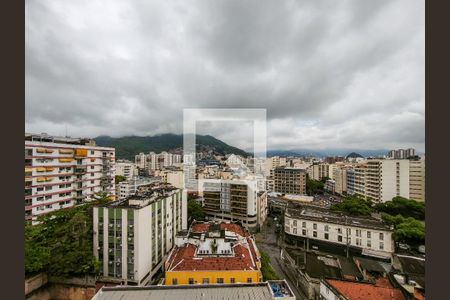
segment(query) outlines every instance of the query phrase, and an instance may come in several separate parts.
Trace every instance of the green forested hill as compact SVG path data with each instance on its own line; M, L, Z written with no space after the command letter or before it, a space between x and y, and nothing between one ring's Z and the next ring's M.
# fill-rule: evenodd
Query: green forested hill
M174 134L161 134L163 135L148 136L144 137L138 136L126 136L117 138L106 136L101 136L94 138L98 146L113 147L116 149L116 157L120 159L128 159L134 161L134 156L140 152L147 153L152 151L156 153L177 149L181 149L183 146L183 136ZM211 149L220 154L236 154L244 156L249 155L245 151L229 145L209 135L197 135L196 138L197 147Z

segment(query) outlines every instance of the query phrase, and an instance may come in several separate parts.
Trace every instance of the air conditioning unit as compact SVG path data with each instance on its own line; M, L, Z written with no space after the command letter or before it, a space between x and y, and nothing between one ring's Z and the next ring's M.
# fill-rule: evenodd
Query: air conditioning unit
M109 261L109 264L112 265L114 263L111 261Z
M128 241L132 241L132 238L128 238Z
M113 227L113 224L109 224L109 227Z
M113 249L109 249L109 253L113 252Z
M97 247L97 250L100 250L101 248L102 247Z

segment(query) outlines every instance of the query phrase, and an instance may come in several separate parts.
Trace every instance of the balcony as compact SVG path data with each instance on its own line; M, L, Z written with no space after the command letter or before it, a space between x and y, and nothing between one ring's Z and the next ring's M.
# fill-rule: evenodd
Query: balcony
M74 173L77 175L79 175L86 174L87 170L87 166L76 166L74 169Z

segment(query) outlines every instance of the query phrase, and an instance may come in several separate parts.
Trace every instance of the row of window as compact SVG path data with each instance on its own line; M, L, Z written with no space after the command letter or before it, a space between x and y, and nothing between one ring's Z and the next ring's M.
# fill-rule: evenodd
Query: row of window
M197 284L198 282L193 279L195 278L189 278L188 280L188 284ZM202 280L202 284L208 284L210 283L210 279L208 278L203 278ZM224 278L217 278L215 283L222 284L224 283ZM172 284L175 285L179 284L178 283L177 277L172 279ZM236 283L236 279L232 277L231 279L230 277L230 283ZM251 277L247 278L247 283L251 283L253 282Z
M362 233L361 229L357 229L355 230L356 234L356 237L362 237ZM324 225L324 230L325 232L329 232L330 226L328 225ZM379 238L380 240L384 240L384 233L379 233ZM372 231L367 231L367 238L371 238L372 233L370 232ZM316 230L318 229L317 223L313 223L313 229ZM350 229L352 228L347 228L347 234L351 235L352 230ZM293 226L297 227L297 220L293 220ZM302 228L306 228L306 222L303 221L302 224ZM337 228L337 232L340 233L342 233L342 228ZM294 229L296 233L296 228L294 228Z
M356 245L358 246L362 246L362 242L361 238L356 238ZM384 250L384 242L382 241L380 242L379 243L379 248L380 250ZM343 237L342 235L338 235L337 238L338 242L343 242ZM325 240L329 240L329 233L325 232L324 234L324 238ZM367 240L367 247L371 248L372 247L371 240ZM313 231L313 237L317 239L318 235L317 231ZM307 235L307 230L305 229L302 230L302 235L305 236ZM293 228L293 234L297 234L297 228ZM351 237L348 237L348 244L351 244Z

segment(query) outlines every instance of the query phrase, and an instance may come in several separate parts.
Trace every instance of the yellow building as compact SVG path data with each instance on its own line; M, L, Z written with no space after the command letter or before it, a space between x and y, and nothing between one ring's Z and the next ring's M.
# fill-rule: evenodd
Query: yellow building
M189 232L176 237L176 245L169 255L165 265L165 285L199 284L217 284L240 283L253 283L262 281L260 255L254 241L244 229L237 224L227 223L216 224L212 223L196 223L191 228Z

